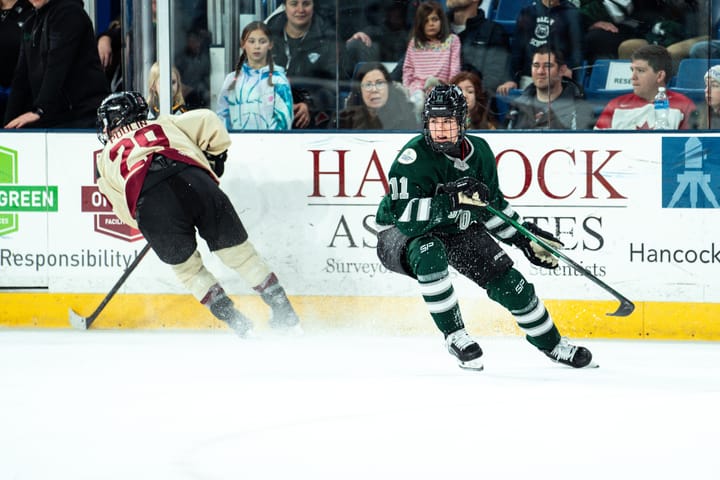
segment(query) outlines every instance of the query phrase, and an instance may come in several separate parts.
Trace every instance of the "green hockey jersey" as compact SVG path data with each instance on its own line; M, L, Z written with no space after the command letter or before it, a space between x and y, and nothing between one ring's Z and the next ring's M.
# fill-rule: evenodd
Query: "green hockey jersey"
M432 150L427 144L423 135L417 135L404 146L394 161L388 173L389 193L382 199L376 214L376 222L381 227L395 225L403 233L411 237L419 236L431 231L439 231L447 233L459 233L475 222L482 222L491 234L506 242L516 234L516 230L482 208L468 208L453 210L449 194L436 194L438 186L468 176L476 178L488 186L490 194L490 205L518 221L519 216L505 199L499 187L495 157L485 139L468 135L464 144L465 156L462 160Z

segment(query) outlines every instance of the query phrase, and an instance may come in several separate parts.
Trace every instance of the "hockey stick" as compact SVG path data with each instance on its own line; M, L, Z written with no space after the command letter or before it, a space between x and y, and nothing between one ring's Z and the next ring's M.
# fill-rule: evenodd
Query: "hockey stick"
M147 243L137 256L124 272L102 301L89 317L82 317L71 309L69 311L69 317L70 323L74 328L84 330L88 329L114 296L129 276L148 252L151 246Z
M618 316L622 317L630 315L635 309L634 303L595 276L586 269L559 251L550 246L548 243L539 238L516 221L489 205L484 205L487 210L501 219L508 224L513 226L517 230L524 236L532 241L534 241L556 257L564 261L577 271L614 296L621 303L616 311L611 313L606 314L610 316Z

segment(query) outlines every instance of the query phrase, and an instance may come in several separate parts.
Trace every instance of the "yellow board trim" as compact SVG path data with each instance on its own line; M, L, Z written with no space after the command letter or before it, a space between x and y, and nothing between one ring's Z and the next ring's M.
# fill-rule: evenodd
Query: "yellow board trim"
M720 304L668 302L637 302L635 311L629 317L614 317L605 315L618 307L615 301L545 300L546 305L563 335L576 338L707 340L720 340ZM306 331L334 329L354 329L387 334L425 334L437 331L420 297L345 297L299 296L290 298L301 318ZM95 329L225 329L225 325L218 321L190 295L175 295L117 294L91 326ZM0 297L0 327L23 328L69 328L69 309L88 317L105 296L96 294L3 293ZM512 317L503 308L487 299L464 299L460 300L466 326L471 333L482 336L521 335ZM232 296L240 310L254 320L258 329L264 329L270 311L258 296Z

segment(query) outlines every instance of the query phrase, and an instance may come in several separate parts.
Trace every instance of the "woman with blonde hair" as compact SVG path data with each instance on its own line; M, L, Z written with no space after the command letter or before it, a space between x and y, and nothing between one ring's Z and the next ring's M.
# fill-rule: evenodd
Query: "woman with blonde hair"
M159 92L160 70L159 63L155 62L151 67L148 80L148 96L147 100L149 108L148 115L149 119L157 118L159 114ZM181 114L188 110L186 106L184 97L182 91L182 83L179 71L174 65L172 68L172 115Z

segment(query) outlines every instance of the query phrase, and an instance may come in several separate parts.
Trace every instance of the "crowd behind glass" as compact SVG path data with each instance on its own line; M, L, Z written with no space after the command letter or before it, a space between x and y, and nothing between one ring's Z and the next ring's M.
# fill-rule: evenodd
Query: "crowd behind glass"
M619 129L720 129L720 66L720 39L719 32L720 0L462 0L430 1L408 0L281 0L274 11L244 23L237 41L238 56L220 72L214 72L210 56L213 36L207 14L207 2L178 2L174 9L183 8L181 33L175 28L173 68L173 113L207 107L221 116L229 130L347 129L362 130L418 130L426 92L437 84L456 83L463 91L469 103L468 129L543 129L556 130ZM132 35L115 22L96 36L99 61L106 74L108 92L122 89L122 50ZM593 72L618 75L618 69L625 69L623 88L612 90L593 84ZM152 109L157 110L157 64L148 85L128 85L147 96ZM663 113L663 126L655 117L655 95L666 87L670 114ZM6 100L11 91L5 64L0 93ZM5 128L13 127L13 119L5 115ZM10 15L3 0L2 21ZM215 85L211 78L225 78Z

